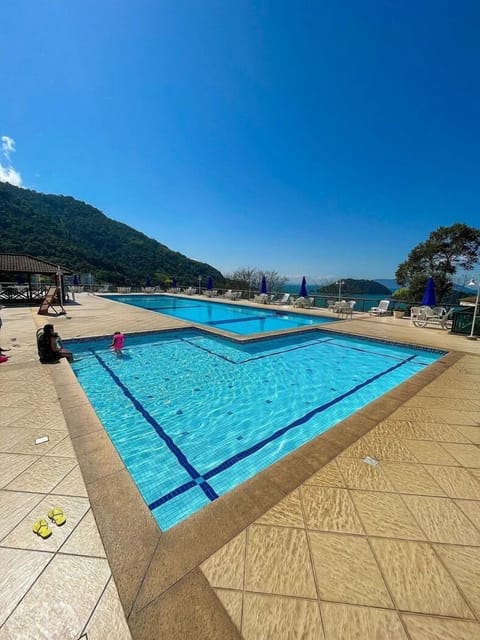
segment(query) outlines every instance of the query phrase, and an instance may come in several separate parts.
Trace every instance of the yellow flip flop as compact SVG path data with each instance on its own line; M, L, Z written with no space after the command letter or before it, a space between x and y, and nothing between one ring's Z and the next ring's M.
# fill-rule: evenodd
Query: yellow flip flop
M44 539L49 537L52 533L52 531L49 527L47 521L42 519L35 522L32 528L33 532L35 533Z
M66 522L66 518L65 517L62 509L58 507L52 509L48 512L48 516L51 520L55 522L57 526L61 526L62 525Z

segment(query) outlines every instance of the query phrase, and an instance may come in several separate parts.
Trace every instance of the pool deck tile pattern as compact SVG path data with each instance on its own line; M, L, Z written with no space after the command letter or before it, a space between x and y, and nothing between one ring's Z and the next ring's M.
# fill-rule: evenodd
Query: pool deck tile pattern
M71 319L37 317L36 310L17 306L2 311L1 345L18 343L9 362L0 366L0 563L0 640L11 638L168 639L339 640L374 638L389 640L478 640L480 636L480 401L479 396L480 344L435 329L413 328L408 321L355 314L352 320L335 323L334 330L444 349L450 353L437 363L167 532L161 533L66 362L46 367L38 363L34 341L35 328L52 320L63 338L112 334L116 329L133 332L183 327L188 323L81 293L67 311ZM30 531L32 523L56 505L63 506L68 521L44 541ZM39 435L49 435L46 445L32 444ZM380 461L374 467L363 462L366 454Z

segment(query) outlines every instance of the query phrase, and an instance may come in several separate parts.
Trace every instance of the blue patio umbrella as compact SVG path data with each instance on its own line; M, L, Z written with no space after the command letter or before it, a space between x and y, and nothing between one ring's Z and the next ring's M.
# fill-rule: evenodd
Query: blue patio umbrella
M173 277L172 280L172 288L177 288L177 282L175 277Z
M147 275L146 280L145 286L149 288L153 286L152 285L150 275Z
M301 287L299 292L299 296L304 298L308 297L308 294L306 286L306 280L305 275L302 280Z
M423 305L432 307L436 306L436 302L435 285L433 278L429 277L423 297L421 303Z
M262 276L262 277L260 289L260 294L267 294L267 285L265 275Z
M80 281L78 276L75 274L73 278L73 286L78 286L80 285Z
M211 291L213 288L213 281L211 276L208 276L207 283L207 290Z

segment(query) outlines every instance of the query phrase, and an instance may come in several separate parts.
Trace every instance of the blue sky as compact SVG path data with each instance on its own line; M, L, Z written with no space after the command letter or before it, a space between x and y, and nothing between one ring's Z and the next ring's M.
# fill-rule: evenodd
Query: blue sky
M211 264L225 273L244 266L274 269L295 279L304 274L311 280L344 277L391 277L411 248L439 226L462 222L474 226L480 225L480 83L479 2L430 1L379 2L203 0L115 0L52 0L46 3L18 0L2 5L0 136L4 136L0 176L38 191L71 195L99 207L107 216L126 223L182 253Z

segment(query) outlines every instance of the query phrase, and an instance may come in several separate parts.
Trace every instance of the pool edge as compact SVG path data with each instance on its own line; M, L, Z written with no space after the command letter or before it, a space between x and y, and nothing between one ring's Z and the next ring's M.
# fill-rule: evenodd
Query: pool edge
M207 558L303 482L368 431L465 354L451 350L439 360L412 378L260 473L177 526L164 533L159 530L152 516L85 396L79 405L78 394L79 384L67 364L52 372L55 385L62 389L60 401L86 485L93 511L126 615L134 638L162 637L159 633L185 638L241 638L210 587L206 585L198 567ZM189 603L192 598L195 603L194 611L202 611L202 621L205 635L200 635L201 629ZM72 407L70 399L74 394L76 404ZM192 635L185 635L190 623ZM175 606L171 603L175 592ZM178 617L182 620L180 630Z

